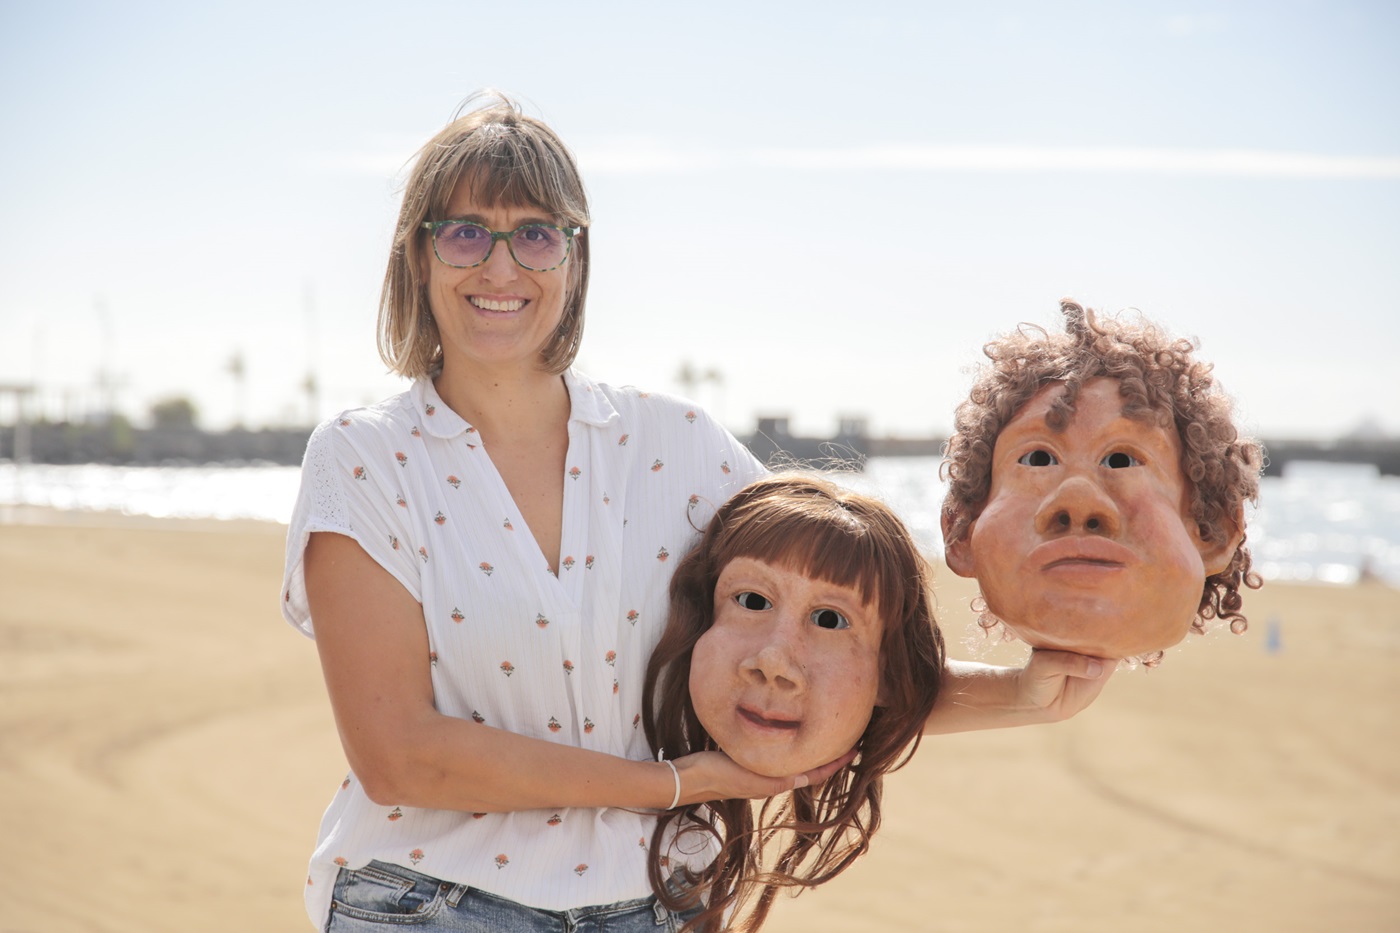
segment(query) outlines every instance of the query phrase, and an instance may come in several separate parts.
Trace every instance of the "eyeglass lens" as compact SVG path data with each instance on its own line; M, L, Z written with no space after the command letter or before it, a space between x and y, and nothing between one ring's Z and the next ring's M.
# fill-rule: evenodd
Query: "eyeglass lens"
M508 238L511 251L518 263L532 270L548 270L561 264L568 254L569 242L564 232L552 225L524 225L511 232ZM453 222L437 227L435 234L435 246L441 260L455 266L473 266L485 260L494 242L493 233L483 226L467 222Z

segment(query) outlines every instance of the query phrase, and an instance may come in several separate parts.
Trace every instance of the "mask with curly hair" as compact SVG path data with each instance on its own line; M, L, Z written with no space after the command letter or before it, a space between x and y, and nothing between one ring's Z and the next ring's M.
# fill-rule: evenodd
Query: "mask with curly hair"
M947 563L957 574L977 578L986 604L983 626L1005 625L1008 632L1034 645L1112 658L1138 658L1152 664L1191 629L1204 630L1205 620L1219 616L1242 632L1240 585L1259 586L1245 543L1243 502L1256 500L1262 455L1258 443L1238 437L1229 400L1215 384L1210 365L1195 359L1192 342L1172 339L1147 321L1104 320L1067 298L1061 304L1066 333L1052 334L1026 325L983 348L990 362L980 370L967 400L959 408L942 469L950 484L942 515Z

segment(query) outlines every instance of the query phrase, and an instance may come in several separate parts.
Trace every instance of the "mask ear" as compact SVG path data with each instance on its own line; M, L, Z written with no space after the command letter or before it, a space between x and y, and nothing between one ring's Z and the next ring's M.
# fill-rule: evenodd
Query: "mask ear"
M883 652L881 652L880 675L880 680L874 705L877 707L884 707L889 705L890 701L890 691Z
M969 524L958 539L950 541L949 536L958 514L952 509L945 507L942 512L941 523L945 547L945 561L950 569L959 576L971 578L976 576L975 562L970 543L970 539L975 522Z
M1207 577L1224 571L1229 567L1244 536L1244 523L1243 506L1239 505L1233 515L1223 523L1225 533L1218 538L1207 541L1198 537L1198 546L1201 554Z

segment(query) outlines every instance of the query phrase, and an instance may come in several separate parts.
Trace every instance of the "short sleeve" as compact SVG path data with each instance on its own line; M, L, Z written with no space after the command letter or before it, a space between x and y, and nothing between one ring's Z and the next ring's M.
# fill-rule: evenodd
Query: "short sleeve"
M718 436L718 449L726 455L721 470L727 475L725 484L727 495L732 495L753 482L767 475L769 471L752 453L747 446L734 437L730 432L702 410L698 414L703 420L704 428Z
M284 619L308 636L315 637L306 594L303 554L312 533L325 532L343 534L355 540L363 550L421 602L421 576L409 548L400 544L411 540L405 510L397 507L398 492L385 482L392 474L386 454L389 446L378 437L373 425L341 417L321 424L310 436L302 466L301 483L288 530L281 601Z

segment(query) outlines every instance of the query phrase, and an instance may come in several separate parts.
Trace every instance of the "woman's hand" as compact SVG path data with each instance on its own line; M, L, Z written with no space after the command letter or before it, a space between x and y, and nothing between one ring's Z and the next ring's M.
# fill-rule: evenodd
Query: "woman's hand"
M794 789L821 784L854 759L856 753L854 749L833 761L797 776L768 777L746 770L720 751L708 751L691 754L674 760L681 782L680 805L735 798L756 799L772 797Z
M947 661L938 699L925 727L926 735L1064 721L1091 704L1103 689L1118 662L1061 651L1035 649L1025 666L1020 668L998 667L972 662Z
M1067 719L1089 706L1102 691L1118 662L1058 650L1034 649L1028 663L1022 668L1013 670L1011 677L1015 689L1009 708L1036 717L1037 721L1056 722Z

